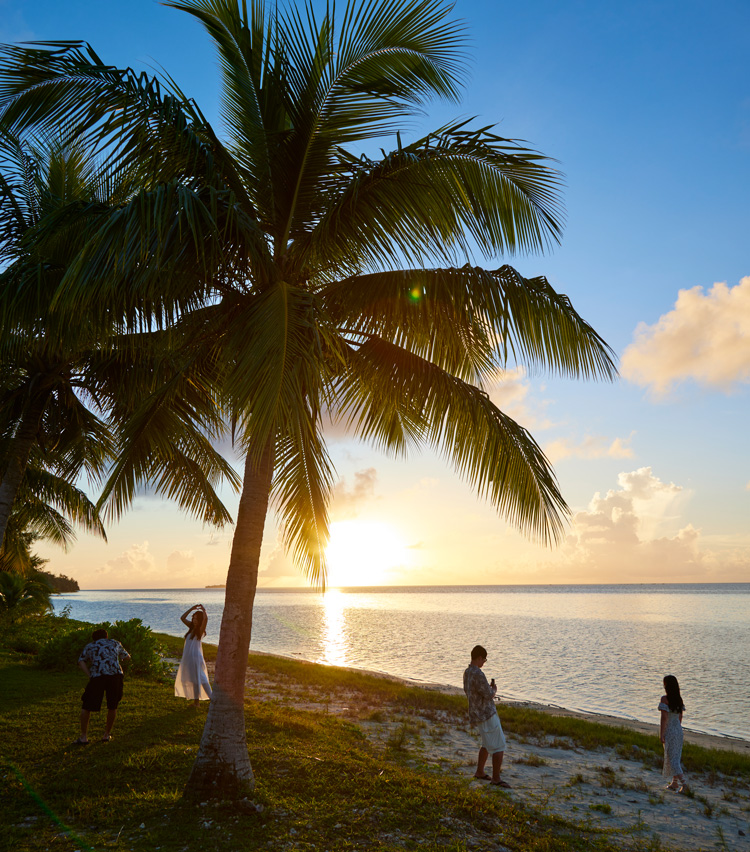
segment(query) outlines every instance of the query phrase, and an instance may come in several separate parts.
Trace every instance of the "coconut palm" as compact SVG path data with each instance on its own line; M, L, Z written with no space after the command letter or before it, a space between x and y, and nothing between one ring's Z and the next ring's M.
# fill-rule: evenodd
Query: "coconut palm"
M30 575L44 563L31 550L32 543L40 539L51 541L66 550L75 540L75 526L106 539L105 531L96 505L92 503L84 492L62 477L55 474L40 463L38 448L33 448L13 509L7 523L4 537L0 551L0 570Z
M311 580L324 584L329 502L334 474L323 434L324 416L340 417L356 436L396 456L425 443L435 448L515 526L547 544L559 538L567 510L550 465L531 435L495 406L483 388L503 367L516 363L571 376L613 378L615 370L608 346L544 278L526 279L508 265L486 270L471 263L472 251L488 256L545 250L560 237L559 175L541 155L492 131L456 122L376 155L357 149L388 137L435 96L457 100L463 71L463 34L443 0L349 0L338 15L330 5L319 20L311 1L282 10L233 0L181 0L167 4L197 17L216 43L222 74L223 139L176 85L108 66L84 43L7 48L0 72L0 105L9 128L50 126L61 119L98 142L118 164L149 163L152 179L91 241L67 273L56 298L68 310L95 312L100 303L124 315L133 329L144 319L166 324L203 348L204 358L217 366L216 384L245 454L244 478L228 572L213 699L187 792L238 795L253 785L244 726L244 682L263 529L270 502L282 521L286 545Z
M177 368L171 344L163 333L126 334L122 320L104 306L100 321L92 314L72 316L52 310L53 295L81 249L112 212L130 200L140 179L136 170L101 165L82 142L59 135L52 138L17 137L0 124L0 259L7 264L0 276L0 423L2 450L0 454L0 543L21 494L29 460L36 452L35 484L43 473L57 477L59 495L64 481L71 483L81 474L98 484L115 460L120 492L115 499L131 501L139 485L148 482L209 523L225 524L231 518L213 488L224 475L235 481L233 469L213 450L210 439L223 425L210 394L205 393L205 375L198 375L200 360L184 350ZM159 411L158 431L144 430L133 422L132 413L145 400Z
M29 615L47 612L52 608L50 599L54 591L50 583L42 576L38 574L33 574L26 576L14 572L0 571L0 614L12 622Z

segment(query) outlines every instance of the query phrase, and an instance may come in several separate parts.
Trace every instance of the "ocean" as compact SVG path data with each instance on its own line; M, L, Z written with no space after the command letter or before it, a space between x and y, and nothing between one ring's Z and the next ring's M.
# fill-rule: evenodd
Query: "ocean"
M251 649L323 663L387 673L419 683L435 683L460 687L471 647L480 643L489 651L484 673L496 679L500 698L531 701L658 724L657 709L665 673L678 677L686 707L684 727L697 731L750 740L750 583L678 585L377 587L328 590L325 594L306 590L259 589L256 599ZM209 617L206 641L217 643L224 597L224 589L170 589L162 590L83 591L55 597L56 612L69 605L71 617L93 622L139 618L157 632L184 635L179 615L193 603L204 603Z

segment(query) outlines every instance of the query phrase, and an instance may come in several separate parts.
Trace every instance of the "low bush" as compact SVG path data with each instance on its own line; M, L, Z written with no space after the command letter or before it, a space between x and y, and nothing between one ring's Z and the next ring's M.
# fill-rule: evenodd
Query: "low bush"
M110 638L118 639L131 656L129 663L129 671L136 676L163 678L169 671L169 666L163 660L164 652L151 628L142 624L142 619L134 618L127 621L118 621L107 627Z
M37 659L40 667L62 671L69 670L76 667L82 649L90 642L93 630L100 628L106 629L110 638L118 640L132 658L122 662L124 671L138 676L161 679L170 669L162 658L162 652L157 639L149 627L145 626L140 619L134 618L127 621L117 621L113 624L106 622L95 625L77 626L48 640L40 649Z
M27 616L23 619L12 623L0 617L0 646L22 653L37 655L45 644L52 639L67 633L74 629L81 627L86 627L90 630L90 626L85 622L70 619L65 609L61 615L48 614Z
M84 646L90 642L92 630L101 627L109 629L108 622L96 625L78 626L50 638L40 648L37 658L38 664L43 668L61 671L76 669L78 659Z

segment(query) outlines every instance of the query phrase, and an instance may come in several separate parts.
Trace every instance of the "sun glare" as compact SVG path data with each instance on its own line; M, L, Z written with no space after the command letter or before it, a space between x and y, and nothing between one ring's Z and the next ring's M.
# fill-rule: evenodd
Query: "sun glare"
M329 587L380 585L387 581L389 572L396 568L408 567L410 552L400 535L392 526L381 522L353 521L332 522L330 529L330 541L326 550Z

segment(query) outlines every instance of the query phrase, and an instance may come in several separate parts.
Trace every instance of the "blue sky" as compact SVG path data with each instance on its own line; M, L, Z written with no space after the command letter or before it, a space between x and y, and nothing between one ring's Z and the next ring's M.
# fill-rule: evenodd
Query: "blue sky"
M565 175L567 223L562 245L548 256L488 259L488 267L509 261L525 275L545 274L622 357L622 378L614 385L579 383L513 373L492 391L493 398L532 431L553 460L574 518L567 542L555 552L542 551L512 532L429 452L398 463L340 436L332 435L332 453L342 479L331 512L340 532L367 545L369 534L382 540L386 529L397 539L379 571L360 571L372 582L630 582L750 580L750 462L746 445L750 367L750 259L748 248L750 165L750 91L746 55L750 26L750 7L744 2L528 2L521 4L456 0L455 14L467 23L470 79L460 104L439 104L404 134L421 133L459 116L499 125L500 134L525 140L558 162ZM218 75L210 41L190 16L146 0L125 3L0 0L0 41L85 39L106 62L148 70L162 64L213 121L218 118ZM222 581L228 559L229 531L213 533L151 498L143 498L132 514L111 529L109 546L82 539L69 555L45 548L52 569L78 576L87 587L191 585ZM270 519L260 581L287 585L299 579L279 548L274 519ZM356 582L356 548L352 544L338 579Z

